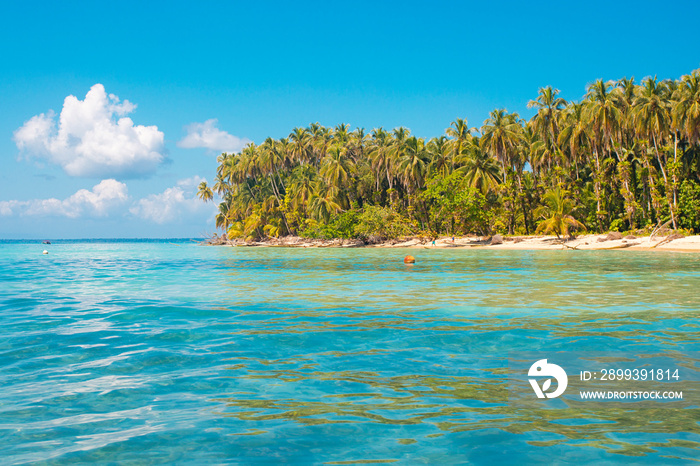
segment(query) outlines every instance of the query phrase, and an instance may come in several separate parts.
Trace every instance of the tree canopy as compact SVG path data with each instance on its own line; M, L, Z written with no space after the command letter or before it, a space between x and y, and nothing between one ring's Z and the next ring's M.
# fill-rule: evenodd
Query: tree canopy
M544 86L528 105L538 111L529 121L504 109L495 109L479 129L470 127L465 117L450 122L444 134L427 140L412 135L408 128L364 130L342 123L330 129L317 123L293 129L285 139L267 138L261 145L250 144L239 153L221 153L214 186L199 185L199 198L208 202L216 191L221 200L215 224L231 237L260 238L284 235L323 237L387 238L413 234L526 234L538 231L565 235L584 228L590 231L633 230L671 222L674 228L700 229L700 83L700 69L674 81L646 77L637 85L632 77L606 82L596 79L579 102L568 102L559 96L560 90Z

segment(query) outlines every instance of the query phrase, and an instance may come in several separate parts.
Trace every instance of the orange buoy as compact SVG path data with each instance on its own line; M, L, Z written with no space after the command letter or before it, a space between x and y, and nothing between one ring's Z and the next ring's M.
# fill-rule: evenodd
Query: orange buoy
M407 255L404 259L404 263L407 264L412 264L416 261L414 257L410 255Z

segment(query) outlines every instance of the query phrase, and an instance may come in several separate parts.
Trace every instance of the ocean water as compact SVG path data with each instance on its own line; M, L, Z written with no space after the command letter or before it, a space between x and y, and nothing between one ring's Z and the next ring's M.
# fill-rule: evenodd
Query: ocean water
M325 464L388 463L406 464L583 463L690 463L700 458L700 406L693 402L602 408L561 401L557 410L535 401L530 405L515 405L509 400L508 357L519 352L550 354L575 351L687 354L700 351L700 255L622 251L539 251L237 248L200 246L191 241L142 241L0 242L0 464L70 464L96 462L127 464ZM418 258L414 266L403 265L403 256L409 252Z

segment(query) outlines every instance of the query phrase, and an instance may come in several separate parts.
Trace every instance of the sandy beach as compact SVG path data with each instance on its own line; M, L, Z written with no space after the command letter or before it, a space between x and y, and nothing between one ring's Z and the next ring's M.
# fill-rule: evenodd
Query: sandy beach
M480 237L476 236L456 237L440 237L433 242L412 238L393 240L375 244L366 244L359 240L344 240L340 239L328 240L318 240L296 237L271 238L265 241L247 242L240 240L231 240L219 243L236 247L285 247L318 248L328 247L345 248L355 247L425 249L440 248L480 248L498 250L631 250L657 251L700 252L700 235L684 237L680 235L656 236L652 237L644 236L637 237L630 235L624 237L616 232L608 234L592 234L582 235L570 240L559 239L555 236L508 236Z

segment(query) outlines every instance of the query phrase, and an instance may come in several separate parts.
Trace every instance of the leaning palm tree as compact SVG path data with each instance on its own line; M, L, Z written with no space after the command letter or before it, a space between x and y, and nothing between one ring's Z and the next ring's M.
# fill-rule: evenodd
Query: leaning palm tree
M543 197L544 204L535 210L535 216L544 219L538 224L536 233L540 233L549 234L554 233L560 240L562 236L570 236L572 231L585 230L585 226L572 215L575 208L574 202L566 198L566 192L558 187L545 193Z
M202 201L207 202L212 200L213 198L213 193L212 189L208 186L206 181L202 181L199 185L198 187L198 191L197 195Z
M216 228L220 228L226 231L231 223L229 203L225 201L220 203L218 207L219 211L216 216L215 223Z

